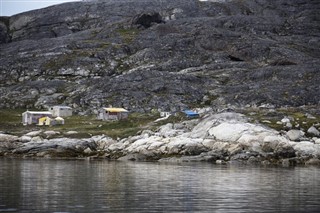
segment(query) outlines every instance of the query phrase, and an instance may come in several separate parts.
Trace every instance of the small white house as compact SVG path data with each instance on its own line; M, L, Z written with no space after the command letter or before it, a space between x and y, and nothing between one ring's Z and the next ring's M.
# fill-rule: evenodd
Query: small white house
M67 106L52 106L54 107L50 107L49 110L52 113L53 117L67 117L72 116L72 108Z
M99 113L98 118L98 119L105 120L119 120L128 118L128 113L129 113L126 109L122 108L102 108Z
M51 112L45 111L27 111L23 113L22 114L22 121L23 125L34 124L38 124L40 118L47 117L51 118L53 117Z
M160 117L169 117L171 114L171 112L160 112Z

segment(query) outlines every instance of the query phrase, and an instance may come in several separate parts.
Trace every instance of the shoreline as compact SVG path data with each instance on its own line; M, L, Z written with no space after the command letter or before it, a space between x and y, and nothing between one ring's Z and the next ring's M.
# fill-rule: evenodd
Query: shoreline
M46 139L39 136L44 134L42 131L34 132L29 133L20 137L6 134L0 134L0 158L42 158L65 159L86 159L130 161L186 162L208 162L216 164L222 164L237 163L253 165L280 165L285 166L308 165L320 165L320 140L318 136L311 137L306 137L301 130L292 129L286 132L273 129L259 123L252 123L245 115L234 112L229 112L213 113L211 112L198 119L186 120L179 123L168 123L161 126L155 131L148 130L143 130L140 134L121 139L114 139L104 135L97 135L90 138L84 138L78 139L65 137L61 138Z

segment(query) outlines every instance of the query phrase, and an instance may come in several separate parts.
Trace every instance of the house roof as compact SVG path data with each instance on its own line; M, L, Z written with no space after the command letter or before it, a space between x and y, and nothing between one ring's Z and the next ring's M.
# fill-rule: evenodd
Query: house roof
M52 115L52 113L47 111L27 111L23 113L35 114L48 115Z
M72 109L72 108L68 106L64 106L57 105L52 107L55 107L67 109Z
M126 109L122 108L102 108L105 110L109 112L128 112Z
M198 113L191 110L186 110L183 112L187 115L191 116L200 115Z

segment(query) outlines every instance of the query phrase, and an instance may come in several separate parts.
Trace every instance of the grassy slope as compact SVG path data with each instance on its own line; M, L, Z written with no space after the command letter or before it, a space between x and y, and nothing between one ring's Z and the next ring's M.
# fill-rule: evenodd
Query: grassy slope
M14 110L10 109L0 109L0 132L16 135L20 136L31 131L40 130L46 131L51 130L58 131L62 133L55 137L61 137L65 136L65 133L69 131L76 131L79 133L72 135L68 135L68 137L81 138L90 137L93 135L99 135L104 134L113 138L123 138L137 134L140 131L146 129L156 130L160 126L170 122L171 123L180 122L186 119L183 115L172 116L168 119L157 123L152 122L160 116L157 114L152 114L130 113L128 119L119 121L105 121L97 120L95 115L85 116L74 115L74 116L65 118L65 125L47 126L41 126L33 125L23 126L21 122L21 113L25 110L17 109ZM270 110L257 108L258 109L251 109L240 110L236 110L248 116L251 120L251 122L262 123L279 131L282 130L289 130L284 125L276 123L284 117L291 117L293 121L292 123L294 129L302 129L305 131L313 125L317 126L319 129L320 121L320 115L316 113L312 115L316 118L312 119L307 118L306 111L300 109L294 108Z
M130 114L128 119L119 121L105 121L97 120L95 116L82 116L74 115L74 116L65 118L65 125L47 126L41 126L33 125L23 126L21 122L21 113L25 110L20 110L2 109L0 112L0 132L8 133L10 134L19 135L19 136L31 131L40 130L46 131L49 130L59 131L61 138L67 131L76 131L79 133L67 137L88 137L92 135L96 135L103 134L107 135L113 138L122 138L130 136L135 134L141 130L153 125L151 122L158 118L158 114L142 114L134 113Z
M277 123L282 120L281 119L286 117L290 119L293 126L292 129L300 129L306 131L312 126L319 127L320 123L320 115L317 113L312 113L313 118L308 118L309 111L313 111L306 108L282 108L271 110L258 108L254 109L250 108L250 109L241 110L240 112L244 114L250 118L252 122L259 123L263 123L263 124L279 131L284 130L289 131L287 130L291 129L286 127L282 124Z

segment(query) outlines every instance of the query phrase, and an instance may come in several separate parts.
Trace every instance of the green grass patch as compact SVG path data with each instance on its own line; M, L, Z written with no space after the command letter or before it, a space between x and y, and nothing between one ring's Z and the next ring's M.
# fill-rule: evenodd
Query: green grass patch
M56 58L51 59L42 65L44 70L54 70L56 71L64 67L70 67L70 64L72 64L77 60L80 58L91 57L89 56L93 53L91 51L85 50L72 50L72 52L60 55Z
M306 131L312 126L320 123L320 116L319 114L309 113L308 110L304 110L297 108L291 108L287 109L279 109L279 112L283 113L287 113L286 114L294 119L293 125L299 125L299 128L304 130ZM308 117L308 114L313 117L313 118Z
M99 135L104 134L110 137L115 138L124 138L132 135L136 135L139 131L151 128L154 120L156 120L159 116L158 114L146 113L130 113L128 119L117 121L106 121L98 120L95 115L83 116L76 115L69 117L64 118L65 120L65 125L45 126L37 126L36 124L24 126L21 121L22 119L22 113L26 110L20 109L0 109L0 131L6 133L20 136L29 132L39 130L46 131L51 130L61 132L53 137L61 137L84 138L90 137L94 135ZM66 133L69 131L76 131L78 134L67 135Z
M316 124L320 123L320 115L316 114L312 114L313 118L307 117L308 109L298 108L280 108L272 110L268 109L254 108L250 108L239 111L249 117L252 122L261 123L279 131L282 130L287 130L289 129L282 124L279 123L285 116L291 120L291 124L293 125L292 129L301 129L306 131L312 126Z
M22 135L25 133L39 129L34 126L23 126L22 123L22 113L27 110L23 109L3 109L1 110L0 111L0 132L17 135Z
M134 28L121 28L117 29L117 31L120 35L124 43L127 44L131 43L135 38L137 35L139 31L138 29Z

